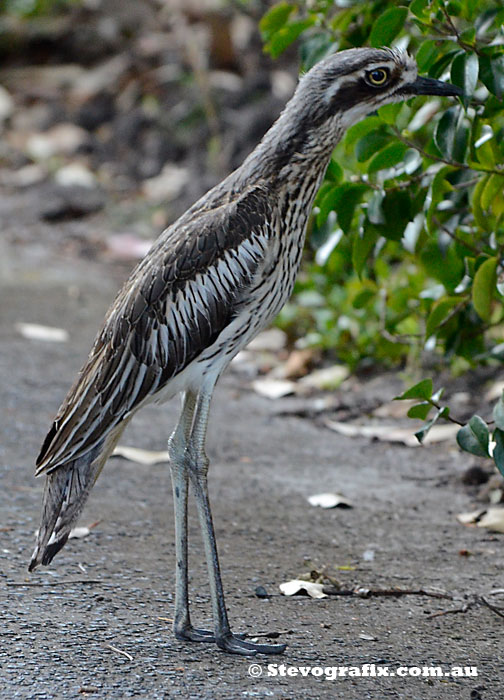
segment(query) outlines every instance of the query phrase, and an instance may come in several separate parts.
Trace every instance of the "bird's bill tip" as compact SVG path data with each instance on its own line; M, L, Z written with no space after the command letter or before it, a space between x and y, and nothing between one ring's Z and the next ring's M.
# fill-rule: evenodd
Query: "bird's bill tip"
M463 97L464 93L462 89L452 84L435 79L426 77L417 77L416 80L405 87L405 91L412 95L448 96Z

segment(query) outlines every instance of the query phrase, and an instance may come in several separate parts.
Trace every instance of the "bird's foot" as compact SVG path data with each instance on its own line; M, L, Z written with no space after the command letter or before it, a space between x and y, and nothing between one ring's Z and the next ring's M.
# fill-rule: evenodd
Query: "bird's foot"
M215 642L215 635L213 631L193 627L189 625L181 629L175 630L175 636L178 640L183 641L208 642ZM234 637L241 640L245 639L246 635L241 633L234 635Z
M177 639L182 641L205 642L216 642L218 647L226 652L236 654L248 656L253 656L258 653L271 654L282 654L286 647L286 644L264 644L245 641L246 634L234 634L229 631L221 636L216 637L212 631L196 628L188 625L175 631L175 635Z
M219 648L229 653L247 656L254 656L259 653L268 654L278 654L283 653L286 648L286 644L263 644L250 642L245 640L243 635L236 635L229 632L215 640Z
M213 632L208 630L201 629L192 627L190 624L180 629L175 630L175 637L179 640L183 641L206 642L215 642L215 636Z

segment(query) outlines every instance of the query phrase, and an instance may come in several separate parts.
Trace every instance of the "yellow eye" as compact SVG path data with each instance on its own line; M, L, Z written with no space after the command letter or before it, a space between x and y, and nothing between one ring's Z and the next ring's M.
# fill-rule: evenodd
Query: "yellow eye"
M386 68L377 68L367 73L367 78L369 83L374 86L380 86L384 85L387 81L389 77L389 70Z

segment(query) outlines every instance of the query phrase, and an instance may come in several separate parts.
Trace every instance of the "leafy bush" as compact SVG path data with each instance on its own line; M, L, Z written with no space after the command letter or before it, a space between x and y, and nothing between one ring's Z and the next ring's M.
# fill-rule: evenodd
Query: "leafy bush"
M282 2L271 9L260 23L266 49L274 58L299 37L302 63L305 70L334 50L366 45L377 46L395 44L415 54L420 72L435 78L447 78L465 90L465 98L456 106L452 100L416 98L408 103L386 106L349 130L337 148L316 200L309 241L313 253L297 285L294 298L278 320L282 326L308 343L328 349L354 367L364 361L396 365L408 359L420 366L419 357L426 350L460 370L480 363L501 362L504 357L502 336L504 281L504 29L504 8L499 0L414 0L399 7L383 0L362 0L352 3L321 0L307 4ZM492 459L504 475L504 397L493 408L493 429L477 414L458 430L457 442L464 451ZM407 415L425 422L416 434L420 442L439 418L458 422L440 402L443 390L433 393L432 379L424 379L396 398L418 400Z
M3 13L16 17L25 18L41 16L47 15L65 8L65 6L76 4L79 0L5 0L4 7L0 10L0 14Z
M504 357L504 347L499 340L503 318L504 275L501 261L504 244L504 42L502 2L487 0L413 0L398 6L385 0L358 0L352 3L317 0L310 2L282 2L271 8L260 23L266 50L275 57L298 38L303 71L334 50L366 45L397 45L415 55L421 73L448 80L465 89L465 98L455 105L453 100L419 97L402 104L386 106L348 130L336 151L315 203L308 243L309 253L292 300L279 317L279 324L302 344L322 347L354 367L366 362L396 365L407 360L417 362L426 350L458 370Z

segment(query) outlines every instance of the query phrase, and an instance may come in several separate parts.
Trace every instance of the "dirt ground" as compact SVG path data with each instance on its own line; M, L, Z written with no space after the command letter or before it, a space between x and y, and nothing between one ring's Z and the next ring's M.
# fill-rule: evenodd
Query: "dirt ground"
M77 238L84 230L107 231L111 225L104 214L83 221L54 224L40 223L31 193L3 192L0 198L0 289L1 377L0 605L2 624L0 693L2 698L235 698L240 697L319 698L496 699L502 697L501 618L485 606L476 606L463 613L431 617L433 613L461 607L463 602L420 596L358 598L332 596L319 600L279 595L279 584L314 569L330 572L344 587L440 589L460 595L485 594L502 586L503 538L457 524L455 514L472 508L471 497L459 479L472 460L449 445L412 449L338 436L311 420L278 415L283 400L273 402L252 393L246 378L231 367L216 390L209 433L210 487L230 617L235 630L276 636L289 645L283 657L249 659L226 655L211 645L183 644L173 639L174 540L171 489L167 464L144 467L117 457L109 460L80 521L84 526L99 521L88 537L70 541L51 566L28 576L26 569L38 524L42 484L33 478L33 462L51 419L84 358L103 315L128 267L71 255L62 242ZM387 665L393 672L400 666L477 666L478 678L350 677L324 681L324 677L268 676L268 663L308 667ZM177 416L178 402L146 408L134 419L122 443L161 451ZM193 619L211 625L205 563L195 515L192 509L190 546ZM53 343L24 339L15 328L20 320L64 328L70 333L68 343ZM352 509L321 510L306 503L312 493L340 490L357 505ZM260 664L262 676L253 678L247 672L252 662ZM272 596L261 600L254 593L262 585ZM391 396L397 388L384 385Z

